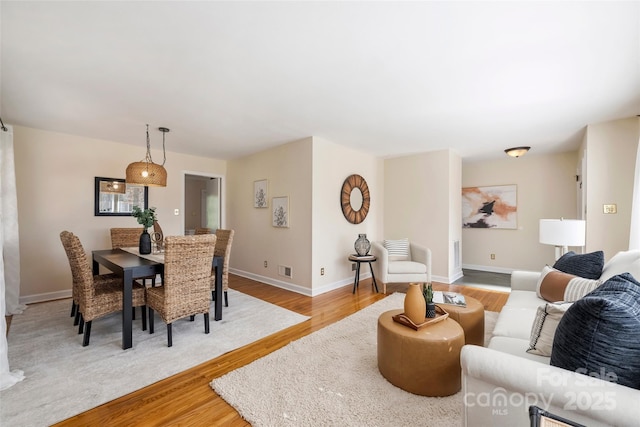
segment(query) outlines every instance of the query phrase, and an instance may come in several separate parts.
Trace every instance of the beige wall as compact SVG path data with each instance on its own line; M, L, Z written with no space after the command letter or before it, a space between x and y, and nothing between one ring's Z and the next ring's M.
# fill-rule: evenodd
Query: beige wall
M460 157L449 149L433 152L423 153L385 160L384 169L384 239L407 238L431 249L432 253L432 279L436 281L449 282L454 280L458 272L454 271L453 249L454 241L460 237L460 201L453 198L460 199L461 165Z
M252 155L230 161L228 167L228 223L230 228L236 229L232 251L232 266L235 273L310 295L312 286L311 262L312 256L311 244L312 204L312 138L307 138L302 140L283 145ZM289 196L289 228L277 228L272 226L272 197ZM253 207L253 191L254 181L268 179L268 209ZM277 274L279 265L290 267L292 271L292 279ZM267 268L263 267L266 260Z
M354 276L347 258L359 233L379 234L382 197L378 189L381 185L381 161L368 154L347 148L320 138L314 137L281 146L229 162L229 222L233 228L244 231L235 235L232 257L232 270L237 274L308 295L315 295L351 283ZM371 208L365 221L357 226L348 223L342 215L340 205L340 189L345 178L352 173L361 174L367 181L372 194ZM289 195L290 211L290 227L285 229L272 227L271 197ZM268 179L269 210L254 208L252 195L254 180ZM291 266L293 274L291 280L278 274L278 265ZM326 274L320 274L322 267Z
M539 271L546 264L553 264L555 257L555 250L553 246L539 244L539 220L543 218L577 218L577 197L576 172L578 155L576 151L550 155L536 155L533 148L528 154L520 158L505 158L497 160L462 164L462 187L503 185L512 184L517 185L517 230L477 229L462 228L462 257L463 267L490 271L507 272L517 269ZM490 254L495 254L495 260L490 260Z
M586 217L587 221L587 251L603 250L607 260L619 251L628 250L633 186L634 180L636 155L640 133L640 119L634 117L626 119L591 125L588 126L583 147L586 151L587 165L585 177L587 209ZM617 214L604 214L603 204L617 204Z
M130 163L144 157L144 147L140 147L23 127L14 126L14 144L20 233L21 277L21 290L22 302L28 302L70 296L71 276L68 262L59 238L61 230L70 230L79 236L86 251L110 247L109 227L137 227L137 223L132 217L106 217L94 216L94 176L124 178L126 166ZM168 174L167 188L149 188L149 204L156 207L159 221L165 234L182 234L183 228L182 206L184 186L184 170L195 171L205 174L225 175L227 162L175 153L168 151L166 166ZM173 209L180 209L181 215L175 217ZM162 158L162 153L153 152L154 158Z
M354 243L359 234L366 233L369 240L378 239L382 237L383 195L383 161L367 153L351 149L320 138L313 137L313 218L312 233L313 245L312 254L314 295L353 282L354 274L347 258L349 254L355 253ZM344 181L350 174L359 174L366 180L371 199L369 213L361 224L352 224L347 221L342 213L340 202L341 189ZM368 267L364 266L361 272L363 278L369 275ZM324 277L320 274L322 267L325 271Z

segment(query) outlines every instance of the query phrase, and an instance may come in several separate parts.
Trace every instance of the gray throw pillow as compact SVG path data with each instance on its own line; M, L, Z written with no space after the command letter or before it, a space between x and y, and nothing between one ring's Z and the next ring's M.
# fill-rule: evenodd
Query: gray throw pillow
M559 271L584 278L596 280L601 276L604 265L604 255L603 251L597 251L585 254L577 254L573 251L569 251L557 260L553 267Z
M611 278L596 289L573 304L566 312L558 324L553 341L550 364L561 368L596 377L640 390L640 285L629 272Z

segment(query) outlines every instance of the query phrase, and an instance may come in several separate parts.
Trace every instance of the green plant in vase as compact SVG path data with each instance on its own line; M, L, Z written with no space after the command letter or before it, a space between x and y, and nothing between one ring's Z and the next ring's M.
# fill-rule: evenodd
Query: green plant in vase
M142 210L138 206L134 206L132 210L132 215L137 221L140 224L144 227L144 229L140 237L139 246L139 254L150 254L152 246L151 245L151 237L147 231L148 227L152 227L157 218L156 219L155 207L150 208Z
M426 318L435 318L436 314L436 306L433 300L433 291L431 283L423 283L423 295L425 300L426 306Z

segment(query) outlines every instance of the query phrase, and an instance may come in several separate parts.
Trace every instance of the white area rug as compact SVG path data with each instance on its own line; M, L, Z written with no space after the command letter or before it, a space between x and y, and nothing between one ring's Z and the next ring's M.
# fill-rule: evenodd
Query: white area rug
M223 320L210 322L210 335L204 335L203 315L196 316L194 323L187 319L176 321L173 326L173 347L167 348L166 326L156 314L154 335L142 331L139 309L133 327L133 349L121 349L121 317L120 313L93 321L90 345L82 348L82 335L78 335L70 314L70 299L32 305L21 315L14 316L8 339L10 368L24 370L27 379L0 393L0 426L42 426L52 424L163 379L308 319L307 317L230 289L229 294L229 307L223 307Z
M396 293L338 322L300 339L246 366L211 381L212 388L254 426L404 426L417 425L442 426L461 425L462 413L462 393L442 398L431 398L414 395L391 385L379 372L377 366L377 318L383 311L403 308L404 294ZM498 313L485 312L486 328L489 336Z

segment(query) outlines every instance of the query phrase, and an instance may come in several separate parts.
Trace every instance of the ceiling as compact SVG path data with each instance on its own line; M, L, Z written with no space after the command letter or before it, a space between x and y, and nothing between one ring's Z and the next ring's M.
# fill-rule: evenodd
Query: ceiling
M640 2L481 2L313 2L113 1L109 2L1 1L1 34L0 115L5 123L145 146L145 124L150 124L152 149L161 148L160 126L170 128L166 150L229 160L312 135L385 158L452 147L468 162L504 156L504 148L529 144L532 154L576 150L588 124L640 115Z

